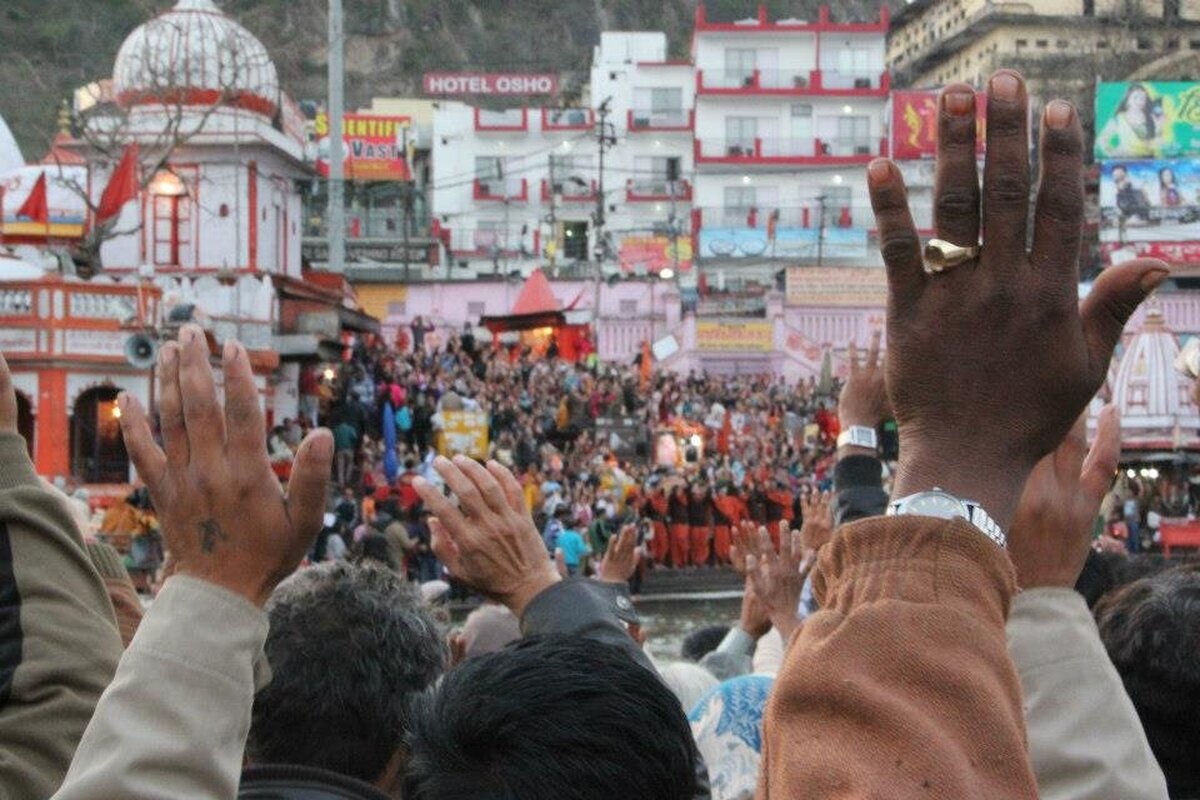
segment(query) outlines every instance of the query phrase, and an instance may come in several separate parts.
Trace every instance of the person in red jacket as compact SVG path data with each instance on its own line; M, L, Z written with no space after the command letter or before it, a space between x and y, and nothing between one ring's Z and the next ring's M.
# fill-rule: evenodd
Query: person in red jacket
M670 555L671 565L676 568L687 566L689 562L690 549L689 528L689 499L686 487L682 484L675 488L669 499L668 506L667 523L670 536Z
M692 487L688 504L688 513L691 565L696 566L708 566L711 549L713 514L712 498L707 487L702 483L697 483Z
M659 565L665 564L668 558L670 550L670 540L667 527L668 509L668 498L664 488L658 487L649 496L645 507L645 511L653 527L654 535L650 544L650 553L655 563Z
M722 488L713 500L714 512L713 543L718 564L730 564L730 552L732 541L732 532L747 515L746 505L733 487L727 486Z

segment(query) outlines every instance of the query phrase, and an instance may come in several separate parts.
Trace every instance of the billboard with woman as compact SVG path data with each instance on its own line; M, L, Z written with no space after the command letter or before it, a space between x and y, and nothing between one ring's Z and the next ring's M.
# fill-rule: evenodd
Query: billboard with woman
M1200 82L1118 82L1098 84L1096 95L1096 122L1095 155L1097 159L1126 158L1175 158L1200 154Z

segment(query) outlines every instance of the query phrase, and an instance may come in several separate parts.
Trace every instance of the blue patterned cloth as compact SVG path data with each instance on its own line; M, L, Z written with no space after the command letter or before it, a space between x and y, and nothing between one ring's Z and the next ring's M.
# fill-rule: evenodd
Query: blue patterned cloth
M745 675L724 682L704 696L691 711L689 719L694 737L708 767L713 800L751 800L756 790L761 753L762 722L766 704L774 681L772 677L760 675Z

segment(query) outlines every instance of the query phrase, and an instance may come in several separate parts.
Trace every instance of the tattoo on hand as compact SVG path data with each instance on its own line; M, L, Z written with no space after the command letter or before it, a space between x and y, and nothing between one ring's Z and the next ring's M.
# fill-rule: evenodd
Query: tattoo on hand
M224 541L228 539L227 535L220 526L214 519L203 519L199 524L200 540L201 551L205 553L212 553L216 545L218 540Z

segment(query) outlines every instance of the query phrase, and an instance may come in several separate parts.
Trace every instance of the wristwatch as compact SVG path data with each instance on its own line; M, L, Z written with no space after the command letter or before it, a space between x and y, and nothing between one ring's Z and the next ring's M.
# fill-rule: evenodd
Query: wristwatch
M876 450L878 446L877 434L875 429L867 426L851 425L840 433L836 443L839 448L847 445Z
M1006 548L1006 534L977 502L959 499L935 486L932 491L916 493L890 503L887 510L887 516L911 515L932 517L946 520L958 518L964 519L1002 549Z

